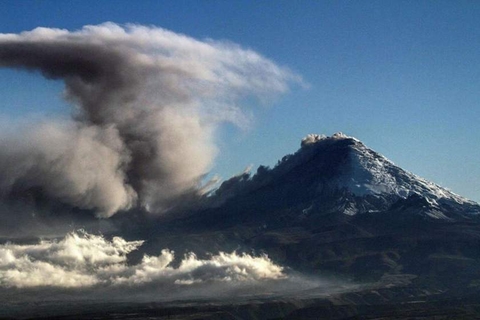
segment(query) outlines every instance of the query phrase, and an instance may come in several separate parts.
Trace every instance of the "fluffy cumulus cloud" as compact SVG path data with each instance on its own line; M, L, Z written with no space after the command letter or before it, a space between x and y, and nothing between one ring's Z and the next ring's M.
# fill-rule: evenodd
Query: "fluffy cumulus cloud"
M42 241L36 244L26 245L19 245L8 243L0 246L0 288L43 288L47 287L62 288L85 288L100 287L115 288L136 287L154 284L168 285L177 287L217 283L242 283L253 284L268 280L280 280L286 278L283 268L275 264L266 256L253 256L246 254L220 253L207 259L199 259L192 253L186 254L176 267L172 266L175 259L173 252L167 249L162 250L159 256L144 256L140 263L133 265L127 264L127 254L135 250L142 245L144 241L128 241L116 236L110 241L101 236L92 235L85 232L75 232L58 241Z
M0 135L0 196L5 199L28 198L35 202L40 200L57 201L81 209L93 210L99 217L108 217L119 211L140 205L151 211L161 212L175 205L181 195L198 192L201 179L211 166L217 151L214 142L215 128L224 121L243 126L249 121L239 104L252 96L261 99L287 91L290 83L302 81L299 77L255 52L233 44L209 40L201 41L160 28L133 25L121 26L111 23L87 27L75 32L56 29L41 28L18 34L0 34L0 66L4 67L40 71L46 78L63 80L65 84L65 97L75 106L73 119L48 121L21 126Z

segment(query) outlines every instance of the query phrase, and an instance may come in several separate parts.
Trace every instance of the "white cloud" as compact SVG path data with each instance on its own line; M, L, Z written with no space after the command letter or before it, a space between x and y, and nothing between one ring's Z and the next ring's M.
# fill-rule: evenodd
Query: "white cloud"
M159 283L180 286L205 283L209 284L217 282L240 283L257 283L267 280L277 280L286 278L283 268L275 264L266 256L255 257L247 254L227 253L221 252L217 255L213 255L208 259L199 259L194 253L189 253L182 259L177 267L173 267L174 253L168 249L164 249L159 256L149 256L145 255L140 263L136 265L127 265L127 254L135 250L142 245L143 241L127 241L119 237L114 237L111 242L101 236L92 235L84 232L72 232L59 241L42 241L38 244L26 245L5 244L0 246L0 287L32 288L45 287L68 288L89 288L100 285L104 287L138 286Z

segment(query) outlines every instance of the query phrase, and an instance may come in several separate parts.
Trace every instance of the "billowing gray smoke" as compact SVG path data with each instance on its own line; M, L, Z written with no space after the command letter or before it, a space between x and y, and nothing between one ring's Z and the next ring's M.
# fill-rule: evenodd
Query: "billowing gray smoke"
M54 29L41 28L19 34L0 34L0 66L39 71L48 79L62 79L65 83L65 96L76 108L72 120L50 120L0 133L0 194L5 199L35 193L77 208L93 210L100 217L108 217L119 211L140 205L155 213L167 210L180 196L198 189L202 177L211 167L216 151L213 140L216 127L223 122L231 122L243 126L248 119L239 106L240 101L252 96L262 98L286 91L290 81L302 81L297 76L256 53L233 44L209 40L201 41L159 28L130 25L122 27L112 23L107 23L97 26L87 26L76 32Z

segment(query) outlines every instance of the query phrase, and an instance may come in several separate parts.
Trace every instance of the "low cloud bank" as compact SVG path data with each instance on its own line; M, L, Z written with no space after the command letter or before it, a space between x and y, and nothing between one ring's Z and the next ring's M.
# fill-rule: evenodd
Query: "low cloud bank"
M35 288L48 287L63 288L122 287L135 287L154 284L166 284L178 286L191 286L218 282L231 283L249 283L253 284L268 280L279 280L288 278L282 267L275 264L265 255L256 257L248 254L226 253L222 252L207 259L198 259L193 252L185 255L176 267L172 266L175 259L174 253L166 248L157 256L145 256L138 265L127 265L127 255L141 246L144 241L128 241L116 236L110 241L101 236L92 235L85 232L72 232L59 241L41 241L37 244L23 245L8 243L0 246L0 288Z

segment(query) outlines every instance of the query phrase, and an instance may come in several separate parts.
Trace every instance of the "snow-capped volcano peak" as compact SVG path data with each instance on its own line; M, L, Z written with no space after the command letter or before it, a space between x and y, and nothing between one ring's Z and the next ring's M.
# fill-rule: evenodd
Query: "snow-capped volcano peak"
M339 132L329 137L325 135L310 134L302 140L302 146L323 141L336 142L334 141L346 140L351 142L349 145L348 160L341 169L341 173L338 179L338 186L346 188L352 193L358 196L388 194L404 198L406 198L413 194L417 194L428 198L433 202L439 199L448 198L459 203L474 203L436 184L426 180L397 166L391 161L382 155L370 149L357 139Z
M471 216L471 214L480 214L480 205L453 193L446 189L404 170L385 157L370 149L359 140L341 133L337 133L331 136L311 134L302 139L301 147L295 154L284 156L273 169L260 166L255 175L244 174L233 178L223 183L211 199L220 204L230 198L244 199L240 201L261 203L267 207L299 206L305 208L314 208L308 212L342 212L349 215L362 213L391 211L395 208L410 208L401 212L410 210L438 219L454 219L460 216Z

